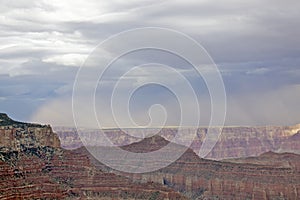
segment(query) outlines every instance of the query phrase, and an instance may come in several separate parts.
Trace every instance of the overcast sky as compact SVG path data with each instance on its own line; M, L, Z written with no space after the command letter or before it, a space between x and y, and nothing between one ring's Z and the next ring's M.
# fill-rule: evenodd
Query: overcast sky
M78 70L88 56L99 43L111 36L125 30L152 26L173 29L188 35L194 39L204 47L216 63L223 78L227 96L227 110L226 125L287 125L300 123L299 103L300 99L300 1L294 0L254 0L248 1L226 0L180 0L168 0L162 1L144 0L123 1L119 0L101 1L91 0L87 1L81 0L68 1L64 0L43 1L39 0L2 0L0 6L0 112L5 112L16 119L58 125L73 125L71 101L73 83ZM176 125L179 113L174 96L160 87L150 86L138 92L131 106L132 116L143 124L147 123L147 111L150 105L158 103L165 105L170 117L167 125ZM205 90L205 84L200 80L190 75L189 79L198 96L202 113L202 125L210 120L209 96ZM159 61L173 65L177 69L185 66L184 62L165 54L157 54L158 52L145 51L127 58L127 61L140 59L146 62ZM104 109L98 112L104 117L110 111ZM106 98L104 93L99 98ZM115 67L123 67L121 63ZM108 121L107 126L113 125ZM89 119L87 115L87 127Z

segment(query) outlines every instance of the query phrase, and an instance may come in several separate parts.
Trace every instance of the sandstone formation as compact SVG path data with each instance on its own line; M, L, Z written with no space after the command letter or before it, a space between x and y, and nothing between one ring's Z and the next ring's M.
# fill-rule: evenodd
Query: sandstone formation
M130 179L111 173L104 172L95 168L90 162L88 156L77 151L64 150L59 147L59 141L49 126L45 126L16 122L8 118L6 115L2 114L0 118L1 125L0 130L1 145L0 152L0 199L103 199L185 199L185 197L171 189L156 183L148 182L140 184L134 182Z
M153 182L162 184L174 189L184 194L191 199L296 199L300 199L300 174L299 165L300 155L287 153L283 154L269 153L263 155L257 158L261 162L234 162L236 163L215 161L200 158L189 148L178 160L166 167L157 171L143 174L131 174L122 172L118 172L111 169L107 169L104 165L94 160L93 161L97 167L103 170L109 170L120 175L129 177L135 181L142 182ZM124 149L128 151L139 152L143 153L159 149L170 143L159 136L143 139L143 141L122 147ZM122 163L130 168L130 163ZM182 148L182 146L176 145L173 148ZM80 149L84 154L84 148ZM155 163L154 161L147 164ZM105 151L105 147L101 149Z
M222 134L214 148L207 157L208 158L220 160L220 159L231 158L238 158L243 157L258 156L263 153L270 151L277 152L288 152L300 154L299 146L293 144L295 140L293 139L297 133L300 129L299 125L294 126L284 126L280 127L276 126L258 127L224 127ZM191 147L194 149L199 148L197 142ZM201 140L198 140L198 143L201 144ZM299 139L295 141L299 141Z
M270 166L268 167L279 168L284 167L293 169L295 171L300 171L300 157L298 154L286 153L282 153L266 152L257 157L239 158L224 160L225 161L233 163L252 164L259 165Z
M17 122L11 119L5 114L0 114L0 145L1 151L22 151L28 148L41 147L45 147L47 146L55 148L60 148L60 141L57 134L53 133L52 128L48 125L31 124L29 123Z
M283 126L281 127L277 126L255 127L224 127L222 133L218 139L216 144L212 150L207 156L206 158L210 159L219 160L231 158L235 158L257 156L265 152L271 151L276 152L288 152L300 154L300 145L298 145L300 141L300 125L294 126ZM62 145L66 149L79 148L82 144L80 138L74 128L59 127L55 127L55 129L61 139ZM117 129L111 129L109 130L104 130L108 138L115 144L119 146L125 145L140 141L140 140ZM190 147L197 153L198 153L201 147L202 143L206 136L208 131L207 128L201 128L195 129L191 128L187 128L183 131L195 131L196 133L195 138L192 138L193 142ZM165 128L159 131L159 135L170 141L173 139L177 132L177 128ZM141 129L127 129L128 132L134 132L134 134L146 135L153 130ZM98 132L95 130L82 129L79 131L88 132ZM191 139L182 137L181 140L185 141ZM179 145L185 142L178 141ZM212 130L217 130L220 128L216 127Z
M26 152L22 152L6 156L6 161L0 161L0 177L1 181L0 194L0 199L148 199L152 198L159 199L184 199L184 197L178 193L161 185L150 182L139 184L133 182L129 179L124 177L118 176L112 173L106 173L100 170L95 169L91 164L87 156L76 152L60 150L62 151L53 150L58 152L53 153L49 159L45 159L47 156L33 154Z
M283 149L290 148L298 149L299 132L298 127L280 127L269 129L258 127L254 128L240 127L241 134L245 139L238 135L236 127L229 127L224 130L228 137L222 136L211 153L216 152L212 156L239 155L257 154L262 151L266 152L257 157L242 158L217 161L199 158L195 152L207 132L205 128L197 129L197 136L192 145L193 149L188 148L180 158L166 167L153 172L138 174L132 174L114 170L94 159L84 147L74 150L66 150L60 147L58 138L49 126L18 122L11 120L4 114L0 114L0 199L187 199L296 199L300 199L300 155L289 153L280 153L268 152L269 148ZM130 152L143 153L156 151L167 145L171 147L165 153L171 153L180 149L187 149L184 146L170 142L164 138L172 139L176 133L175 129L162 129L160 134L142 140L122 133L118 130L107 130L107 135L116 145L124 145L120 148ZM159 160L149 158L146 162L150 165L156 165ZM109 153L110 147L96 146L104 153ZM122 167L137 167L129 162L121 162ZM73 129L68 136L64 131L64 139L73 138ZM249 150L239 149L246 144L251 144ZM153 130L144 130L146 135ZM258 150L254 150L254 145L258 145ZM130 130L138 133L143 130ZM265 133L262 138L259 133ZM116 159L108 156L107 159ZM234 150L229 149L231 145ZM223 153L220 147L224 148Z

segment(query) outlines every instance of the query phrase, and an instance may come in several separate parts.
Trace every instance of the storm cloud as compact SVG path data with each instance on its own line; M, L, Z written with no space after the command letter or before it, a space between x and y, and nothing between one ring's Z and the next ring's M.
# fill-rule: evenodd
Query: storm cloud
M235 125L295 124L300 122L300 114L296 109L300 101L300 39L300 2L295 0L280 1L276 0L255 0L246 2L234 0L204 0L198 1L194 0L180 1L172 0L159 1L149 0L117 1L90 1L76 0L71 2L62 0L49 1L31 0L18 1L14 0L2 0L0 7L0 111L9 113L13 117L20 120L30 120L57 125L73 125L71 100L73 85L77 71L98 44L114 34L130 29L146 27L160 27L173 29L188 35L197 41L206 49L217 65L224 81L227 98L227 112L226 125ZM116 64L119 68L146 62L154 61L167 64L185 73L196 92L202 112L203 125L208 124L210 117L210 103L208 91L201 77L194 76L193 71L184 71L189 68L187 64L168 55L144 52L127 58ZM151 102L157 103L155 99L163 99L161 104L177 105L173 97L159 97L161 89L148 88L148 92L143 93L148 102L136 102L131 111L134 118L147 120L147 108ZM113 80L120 71L110 71L110 79ZM179 119L175 118L167 125L172 125ZM172 114L168 116L178 116L175 108ZM104 115L110 110L102 110ZM107 126L114 124L107 121ZM146 76L141 74L139 78Z

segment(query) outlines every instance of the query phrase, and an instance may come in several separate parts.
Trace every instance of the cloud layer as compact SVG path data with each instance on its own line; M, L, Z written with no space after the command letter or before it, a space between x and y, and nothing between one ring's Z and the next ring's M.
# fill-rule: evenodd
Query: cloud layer
M33 120L37 122L72 125L73 121L72 116L71 98L73 84L77 71L91 52L98 44L112 35L133 28L148 26L171 28L189 35L203 45L217 64L224 79L228 100L228 104L226 124L235 125L291 124L300 122L300 115L296 109L300 100L299 91L300 79L300 39L300 2L296 0L281 1L277 0L255 0L247 2L232 0L226 1L204 0L171 1L137 0L126 2L117 0L111 1L90 1L76 0L71 2L62 0L56 1L24 0L26 1L3 0L0 7L0 111L7 112L12 116L21 120ZM147 51L127 57L116 64L119 68L134 65L139 61L148 62L155 60L160 63L166 63L178 69L187 76L196 92L202 107L203 124L207 124L210 118L210 103L207 89L201 77L196 77L187 64L169 55ZM147 103L135 102L135 107L132 112L136 119L146 119L145 112ZM157 95L159 90L150 89L142 95L151 102L160 97ZM175 105L177 101L163 98L161 104ZM175 118L170 120L170 124L177 122L178 114L169 114ZM110 71L109 78L117 77L118 71ZM137 80L146 77L143 73L136 75Z

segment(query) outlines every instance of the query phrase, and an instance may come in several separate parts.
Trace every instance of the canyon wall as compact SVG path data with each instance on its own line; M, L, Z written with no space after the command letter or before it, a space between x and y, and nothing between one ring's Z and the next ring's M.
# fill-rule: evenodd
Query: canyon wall
M0 199L6 200L11 199L107 199L148 199L152 198L159 199L187 199L173 190L159 184L148 182L139 184L134 182L130 179L125 177L95 169L86 155L71 151L66 150L48 149L48 156L44 153L39 153L32 151L5 154L5 160L0 161Z
M300 156L295 154L287 153L279 154L270 152L257 157L253 157L251 162L243 162L215 161L200 158L189 148L180 158L168 166L154 172L139 174L133 174L116 171L108 168L98 161L94 159L93 161L99 169L106 170L128 177L133 180L143 183L150 181L164 185L174 189L184 194L191 199L284 199L300 199ZM121 147L127 151L144 153L154 151L170 143L161 137L155 136L155 137L147 138L139 142ZM174 151L179 148L184 148L179 145L173 145ZM129 165L123 167L135 167L128 163L124 162L123 165ZM110 151L104 147L99 147L101 151ZM148 164L156 164L156 162L149 160ZM84 147L80 150L84 153Z
M22 151L28 148L41 147L47 147L45 146L56 148L60 148L60 142L59 138L57 134L53 133L52 129L49 125L45 125L33 124L29 123L17 122L11 119L5 114L0 114L0 145L1 151Z
M195 148L200 144L207 132L205 128L197 129L197 136L193 144L195 149L187 149L180 158L166 167L153 172L138 174L131 174L117 171L109 168L93 158L84 147L74 150L67 150L60 147L59 139L49 126L17 122L10 119L5 115L0 116L0 132L1 136L0 157L0 199L254 199L300 199L300 156L292 153L280 153L268 152L256 157L233 159L219 161L204 159L197 156ZM265 128L250 128L244 127L239 129L244 137L239 137L236 127L228 127L223 131L227 136L221 136L217 144L217 148L212 156L236 155L240 157L241 153L231 152L230 146L237 151L246 152L242 155L255 154L273 148L279 149L284 145L290 148L298 148L299 133L298 126L293 127L273 127L272 130ZM168 151L172 152L186 147L178 144L171 143L164 138L173 138L177 130L168 128L161 131L162 137L158 135L143 139L139 139L125 135L118 130L108 130L108 137L127 151L141 153L156 151L169 143L170 147ZM239 149L246 144L258 145L259 151L250 148L249 152ZM129 162L123 162L124 167L138 167ZM146 162L150 165L158 164L156 160L150 159ZM95 147L100 150L110 152L109 147ZM225 148L223 154L218 146ZM70 135L64 138L72 138L73 130ZM146 134L154 131L144 130ZM132 130L138 133L143 130ZM106 159L115 159L113 156ZM264 133L264 138L259 134Z
M288 152L300 154L300 145L297 144L300 142L300 125L294 126L277 126L255 127L224 127L220 136L217 140L216 144L212 150L207 156L208 159L221 160L223 159L234 158L256 156L268 151L279 152ZM131 136L134 135L140 135L142 136L157 131L161 136L170 141L173 139L177 132L177 128L165 128L161 130L149 129L126 129L127 132L132 133L132 135L125 134L125 133L118 129L103 130L108 138L116 145L121 146L127 145L142 140ZM72 149L81 147L82 144L75 128L59 127L54 127L61 140L63 148ZM193 131L196 133L194 138L186 138L182 137L178 144L182 144L189 140L193 140L193 141L190 147L196 153L198 153L209 129L205 128L200 128L196 129L192 128L187 128L182 131L185 132L189 132ZM89 132L94 133L100 130L81 129L78 131L89 133ZM219 127L214 127L213 131L219 130Z
M21 199L103 199L107 200L112 199L186 199L183 195L163 185L151 182L141 183L137 183L128 178L111 173L105 172L94 167L88 156L77 151L71 151L60 148L60 143L56 134L52 132L51 127L41 125L17 122L10 119L5 114L0 114L0 199L6 200Z

